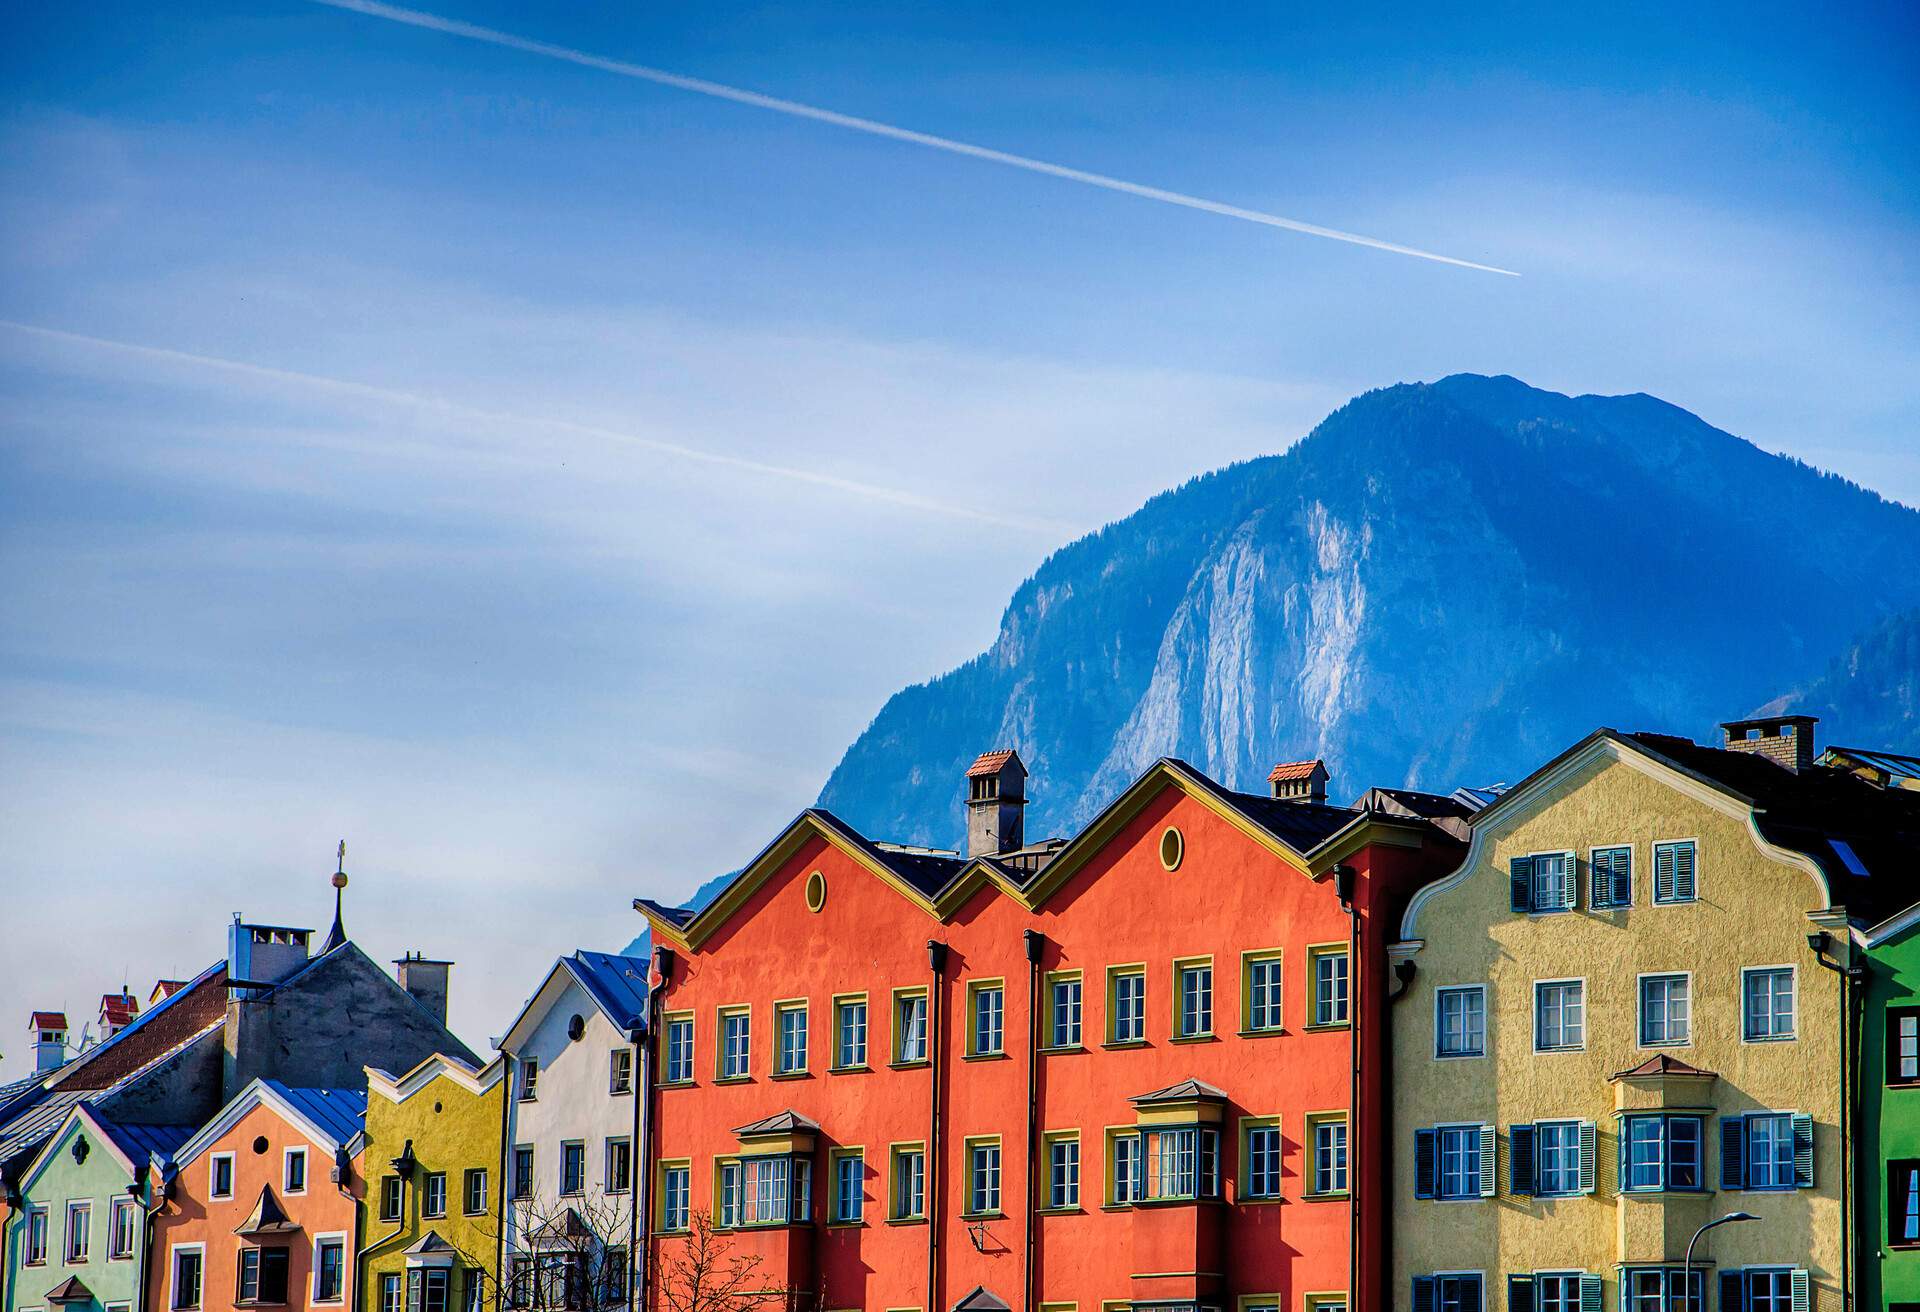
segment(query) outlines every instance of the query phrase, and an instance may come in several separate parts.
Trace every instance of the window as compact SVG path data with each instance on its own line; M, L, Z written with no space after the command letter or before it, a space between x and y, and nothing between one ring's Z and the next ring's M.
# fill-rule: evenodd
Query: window
M969 1141L968 1148L967 1215L999 1214L1001 1201L1001 1148L999 1140Z
M1786 1268L1748 1269L1721 1273L1721 1306L1732 1312L1801 1312L1811 1306L1808 1271ZM1892 1304L1896 1309L1903 1305Z
M783 1075L803 1074L806 1070L808 1062L808 1011L805 1003L782 1003L776 1005L775 1013L777 1037L776 1056L776 1074Z
M576 1195L583 1192L585 1175L584 1166L584 1142L562 1142L561 1149L561 1166L559 1192L563 1195Z
M1685 1045L1690 1041L1690 977L1684 974L1641 976L1639 982L1640 1019L1639 1028L1641 1046Z
M1251 1198L1278 1198L1281 1190L1281 1130L1277 1124L1254 1124L1245 1130L1245 1167L1242 1178L1242 1195Z
M1124 968L1110 972L1109 1025L1109 1042L1118 1044L1145 1042L1146 980L1144 969Z
M467 1215L479 1215L486 1212L488 1199L488 1188L487 1171L483 1168L469 1168L464 1172L463 1185L463 1213Z
M404 1288L402 1275L395 1273L381 1275L379 1299L379 1312L404 1312ZM514 1258L513 1262L517 1273L514 1293L517 1305L524 1306L526 1301L526 1292L524 1286L524 1272L525 1258Z
M29 1209L26 1230L26 1241L23 1262L28 1265L40 1265L46 1263L48 1223L47 1209L42 1205Z
M446 1268L414 1268L407 1271L407 1312L447 1312L449 1299L450 1270ZM578 1307L580 1302L572 1297L561 1298L557 1297L546 1301L549 1307Z
M925 1181L925 1152L918 1145L911 1147L898 1147L893 1150L892 1172L892 1218L897 1220L922 1219L926 1216Z
M1513 858L1510 862L1510 906L1513 911L1541 914L1571 911L1576 903L1576 883L1574 858L1572 852L1553 852Z
M831 1217L833 1222L839 1224L859 1224L863 1219L864 1191L864 1155L860 1149L836 1151L833 1158Z
M1920 1083L1920 1007L1887 1008L1886 1015L1886 1078L1889 1085Z
M610 1193L625 1193L631 1188L632 1160L632 1147L629 1138L607 1138L604 1148L605 1190Z
M1213 1029L1213 970L1210 962L1176 963L1176 979L1178 1006L1176 1034L1182 1039L1210 1036Z
M209 1197L216 1199L227 1199L233 1197L234 1179L234 1159L232 1153L216 1153L211 1155L209 1167Z
M1593 848L1590 853L1589 906L1596 910L1629 907L1632 902L1632 862L1633 849L1629 846Z
M609 1304L623 1303L627 1297L629 1269L628 1249L623 1245L611 1245L605 1249L602 1265L603 1277L602 1301Z
M1742 1037L1749 1043L1792 1039L1795 1035L1795 971L1790 967L1771 967L1745 970L1742 976Z
M970 1020L968 1056L994 1056L1004 1052L1004 988L999 981L973 983L969 988L969 1002Z
M117 1198L112 1201L110 1209L108 1247L107 1255L109 1259L126 1259L132 1257L135 1245L134 1203L130 1198Z
M1549 1121L1509 1126L1510 1190L1517 1195L1564 1197L1590 1193L1594 1190L1596 1135L1593 1123L1577 1121Z
M746 1079L750 1072L750 1013L744 1009L723 1011L720 1017L721 1046L719 1079Z
M864 998L838 1000L835 1005L835 1045L834 1068L844 1070L863 1068L867 1063L868 1021L868 1004Z
M609 1060L609 1090L611 1095L623 1095L631 1093L632 1085L632 1049L623 1047L611 1050Z
M1813 1130L1811 1117L1786 1111L1721 1117L1721 1188L1763 1191L1782 1191L1813 1186Z
M1313 1021L1315 1025L1335 1025L1348 1023L1348 957L1344 947L1310 949L1314 979Z
M187 1249L176 1249L173 1253L171 1307L179 1310L200 1309L202 1299L203 1251L196 1247Z
M721 1224L728 1226L780 1225L810 1218L811 1161L786 1155L760 1155L725 1161L720 1164Z
M1140 1132L1143 1197L1150 1200L1212 1199L1219 1196L1218 1131L1210 1127L1146 1128Z
M1494 1194L1494 1133L1491 1125L1455 1125L1415 1130L1415 1197L1449 1200L1490 1197Z
M1584 982L1577 980L1539 981L1535 987L1535 1022L1534 1045L1536 1052L1577 1050L1584 1047Z
M1887 1243L1894 1247L1920 1247L1920 1159L1901 1159L1888 1162L1887 1212L1888 1216Z
M1311 1192L1316 1195L1344 1194L1348 1189L1347 1123L1344 1117L1310 1120L1311 1152Z
M512 1184L513 1196L516 1200L525 1200L533 1197L534 1179L534 1149L530 1146L516 1146L514 1150L514 1175ZM385 1217L383 1210L383 1219L393 1219Z
M69 1264L83 1263L88 1260L90 1248L91 1206L90 1202L71 1202L67 1204L65 1244L63 1251L64 1261Z
M1516 1300L1512 1295L1516 1286L1531 1286L1533 1293L1532 1306L1535 1312L1582 1312L1584 1293L1590 1291L1590 1304L1599 1307L1603 1296L1600 1276L1575 1272L1559 1272L1509 1277L1509 1307L1526 1306L1525 1299Z
M923 990L908 994L896 994L894 1016L894 1059L896 1063L905 1064L925 1062L928 1056L927 997Z
M537 1059L527 1058L522 1060L520 1068L520 1079L518 1099L523 1102L536 1100L539 1065Z
M1692 840L1654 843L1654 903L1661 904L1691 902L1697 899L1696 845Z
M666 1231L681 1231L688 1229L690 1212L690 1164L670 1163L661 1165L661 1228Z
M486 1312L487 1302L485 1291L486 1272L480 1268L472 1267L466 1269L466 1293L464 1312Z
M1278 951L1243 954L1242 962L1243 982L1243 1029L1249 1033L1277 1031L1283 1028L1282 956Z
M397 1175L387 1175L382 1178L381 1185L379 1216L382 1221L396 1221L401 1218L404 1205L404 1181Z
M446 1177L445 1172L432 1172L425 1174L423 1182L422 1213L424 1217L437 1218L445 1217L447 1208Z
M1477 1273L1414 1276L1413 1283L1413 1312L1484 1312L1482 1276Z
M305 1193L306 1185L307 1151L303 1146L286 1149L283 1166L283 1177L284 1191L289 1194Z
M1050 1136L1047 1143L1047 1206L1055 1210L1077 1208L1080 1201L1080 1142L1077 1134L1064 1133Z
M1110 1192L1109 1203L1114 1204L1127 1204L1140 1200L1145 1194L1142 1171L1142 1144L1139 1134L1132 1130L1110 1132L1109 1170Z
M344 1295L344 1238L319 1238L315 1246L314 1299L321 1302L340 1301Z
M1623 1270L1621 1300L1623 1312L1704 1312L1705 1272L1694 1270L1689 1287L1683 1268L1630 1268Z
M1626 1192L1698 1191L1704 1188L1703 1157L1704 1121L1700 1116L1647 1114L1623 1117L1621 1189Z
M1480 1057L1485 1055L1485 986L1475 985L1437 989L1435 994L1436 1020L1435 1056L1439 1058Z
M694 1020L691 1014L668 1018L666 1022L666 1039L665 1082L671 1084L689 1083L693 1080L694 1046Z
M239 1255L236 1303L283 1304L287 1303L288 1251L285 1247L245 1247Z
M1048 1046L1056 1048L1072 1048L1080 1046L1082 1039L1082 980L1078 975L1054 977L1049 985Z

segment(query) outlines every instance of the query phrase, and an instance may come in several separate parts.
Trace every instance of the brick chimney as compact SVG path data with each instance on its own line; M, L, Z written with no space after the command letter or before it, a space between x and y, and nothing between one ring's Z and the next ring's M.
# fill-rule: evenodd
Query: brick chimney
M967 772L967 853L969 857L1004 855L1024 847L1024 786L1027 776L1026 769L1014 749L1003 749L985 753L977 758Z
M1791 770L1798 771L1809 768L1815 760L1815 728L1817 717L1802 715L1782 715L1770 717L1723 722L1724 746L1727 750L1759 755Z
M414 998L443 1026L446 1022L451 962L426 958L415 951L396 961L396 978L401 988Z
M46 1012L36 1011L30 1015L29 1032L34 1040L35 1062L35 1075L46 1074L60 1068L65 1063L68 1026L65 1014L61 1012Z
M1330 777L1323 760L1314 759L1309 761L1282 763L1275 766L1268 777L1272 795L1274 799L1324 804L1327 796L1327 784Z

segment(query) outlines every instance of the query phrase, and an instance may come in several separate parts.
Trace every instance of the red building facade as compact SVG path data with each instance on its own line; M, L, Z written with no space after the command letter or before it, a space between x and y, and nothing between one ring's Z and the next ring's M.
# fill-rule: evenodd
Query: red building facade
M820 810L805 813L696 915L638 900L656 935L647 1258L649 1306L673 1283L684 1299L703 1217L716 1228L721 1267L751 1256L754 1286L794 1291L795 1305L834 1309L1286 1309L1381 1306L1370 1284L1382 1262L1385 1163L1367 1126L1383 1117L1385 943L1410 890L1458 862L1457 840L1416 816L1229 792L1179 761L1161 761L1070 842L1020 843L1025 771L1012 753L990 753L969 774L969 858L875 844Z

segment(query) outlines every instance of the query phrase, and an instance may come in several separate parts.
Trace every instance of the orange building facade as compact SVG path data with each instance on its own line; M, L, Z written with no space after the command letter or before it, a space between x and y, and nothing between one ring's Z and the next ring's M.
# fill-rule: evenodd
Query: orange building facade
M287 1312L344 1312L356 1304L355 1271L360 1241L355 1225L364 1184L358 1164L347 1158L346 1145L364 1125L365 1091L291 1088L272 1080L254 1080L166 1164L166 1199L154 1215L146 1307L167 1312L223 1312L234 1308L269 1307Z
M1411 890L1459 860L1455 837L1421 817L1228 792L1181 762L1161 761L1070 842L1020 843L1025 771L1011 754L989 753L969 777L969 858L872 843L825 812L806 812L697 915L638 901L656 936L646 1279L655 1307L669 1286L684 1299L707 1220L721 1268L752 1259L754 1287L793 1291L794 1305L833 1309L1265 1309L1310 1312L1381 1305L1371 1285L1383 1263L1386 1162L1374 1159L1384 1075L1385 943Z

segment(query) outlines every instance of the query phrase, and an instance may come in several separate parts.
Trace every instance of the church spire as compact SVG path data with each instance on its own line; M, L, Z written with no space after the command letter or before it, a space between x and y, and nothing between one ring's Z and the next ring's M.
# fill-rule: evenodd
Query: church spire
M321 950L323 954L347 942L342 919L342 894L349 881L344 871L345 842L343 838L339 843L337 855L337 868L331 880L336 893L336 908L332 926Z

